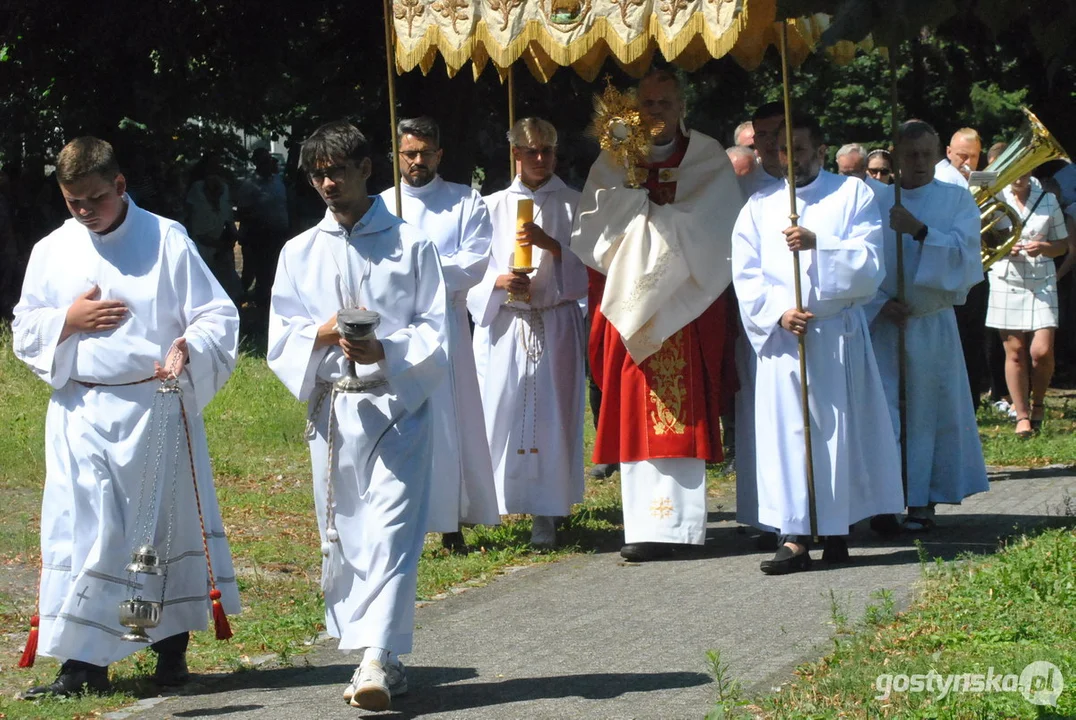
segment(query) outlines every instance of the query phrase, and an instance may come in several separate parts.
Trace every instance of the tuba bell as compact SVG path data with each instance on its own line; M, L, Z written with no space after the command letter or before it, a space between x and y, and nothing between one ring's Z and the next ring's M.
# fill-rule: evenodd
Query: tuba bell
M980 173L973 173L971 191L981 213L981 256L984 270L1009 253L1021 237L1023 222L1018 213L1010 206L999 198L1000 192L1015 180L1047 162L1058 159L1068 159L1068 155L1037 117L1026 108L1022 108L1027 121L1020 133L997 158Z

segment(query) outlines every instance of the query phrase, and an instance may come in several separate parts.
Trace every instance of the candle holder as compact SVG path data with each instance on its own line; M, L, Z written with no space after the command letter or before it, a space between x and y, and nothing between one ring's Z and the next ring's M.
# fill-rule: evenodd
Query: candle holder
M375 330L380 325L380 315L376 312L363 309L354 308L341 310L337 315L337 330L340 335L349 342L353 343L372 337ZM359 392L364 390L366 386L357 376L354 362L348 360L347 375L336 382L335 389L339 392Z
M506 304L517 303L529 304L531 300L531 296L529 291L519 294L514 294L508 290ZM509 266L509 271L513 274L522 277L526 277L537 268L531 267L527 267Z

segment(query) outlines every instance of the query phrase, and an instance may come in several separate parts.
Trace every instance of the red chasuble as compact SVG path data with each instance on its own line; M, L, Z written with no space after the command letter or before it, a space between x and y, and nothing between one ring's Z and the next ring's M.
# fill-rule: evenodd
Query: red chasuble
M702 315L666 340L660 350L638 365L630 357L617 330L599 311L606 276L588 268L590 284L588 300L592 315L589 350L592 375L602 394L593 461L597 463L633 462L661 458L695 458L718 462L723 458L719 416L732 409L736 383L732 347L736 324L730 311L727 290ZM677 150L666 161L649 165L649 174L645 185L651 201L660 205L672 203L676 192L676 174L668 169L678 167L687 149L687 139L679 135ZM707 242L709 238L699 237L697 242Z

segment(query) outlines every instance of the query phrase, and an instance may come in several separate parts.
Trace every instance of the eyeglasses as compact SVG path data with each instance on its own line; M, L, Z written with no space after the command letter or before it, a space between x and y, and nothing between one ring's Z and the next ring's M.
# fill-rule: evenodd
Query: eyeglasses
M868 168L867 170L868 174L872 175L876 175L884 177L890 175L892 171L888 168L882 167L884 168Z
M345 181L348 169L348 165L334 165L328 167L315 170L309 172L308 177L310 184L316 187L322 185L327 178L331 180L335 185Z
M412 163L421 157L424 160L428 160L436 156L439 150L411 150L407 151L400 151L399 154L407 160Z
M547 157L553 155L556 147L547 145L542 147L518 146L517 147L527 158L536 158L540 155Z

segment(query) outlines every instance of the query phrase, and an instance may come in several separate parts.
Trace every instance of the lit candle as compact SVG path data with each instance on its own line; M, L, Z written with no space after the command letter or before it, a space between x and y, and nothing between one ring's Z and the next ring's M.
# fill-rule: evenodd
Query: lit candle
M517 232L521 230L525 224L533 221L533 199L519 199L517 206L517 219L516 226ZM515 249L514 262L514 267L532 267L532 247L529 245L522 245L517 241Z

